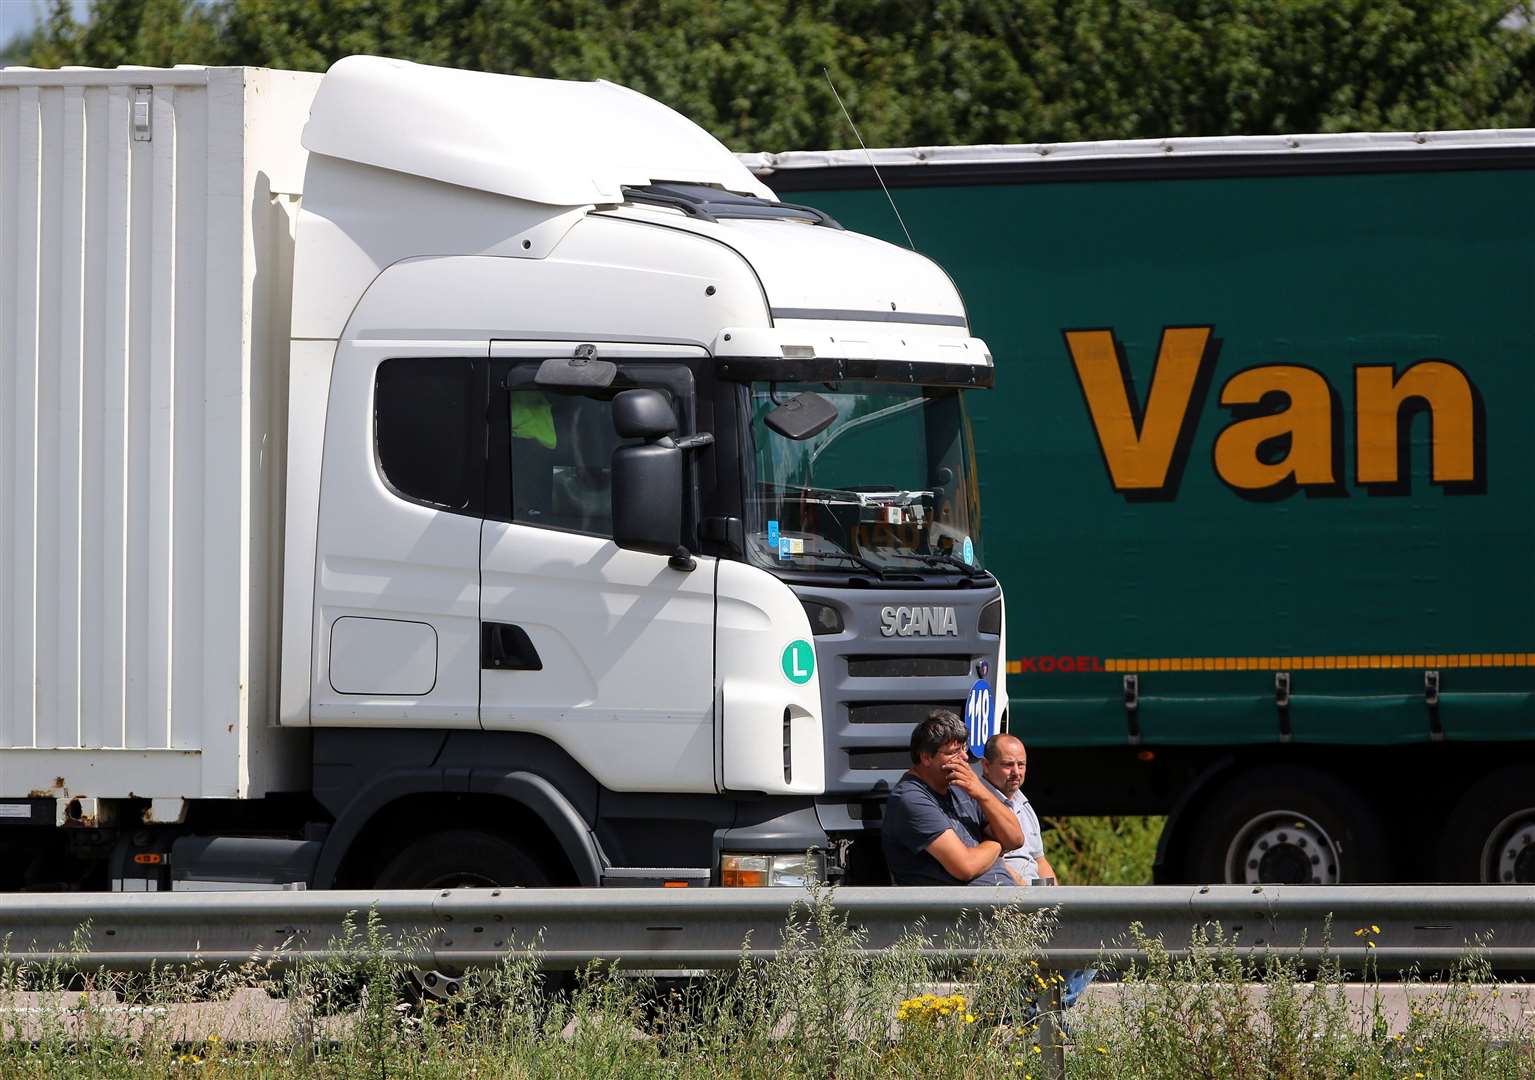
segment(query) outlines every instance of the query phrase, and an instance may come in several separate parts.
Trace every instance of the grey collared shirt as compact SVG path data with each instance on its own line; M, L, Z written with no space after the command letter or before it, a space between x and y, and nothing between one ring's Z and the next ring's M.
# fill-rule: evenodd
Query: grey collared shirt
M1043 856L1042 832L1038 817L1029 801L1020 789L1010 797L1005 795L988 781L983 781L1014 813L1020 825L1024 837L1022 846L1003 853L1003 861L1008 868L1018 874L1025 884L1038 876L1037 860Z

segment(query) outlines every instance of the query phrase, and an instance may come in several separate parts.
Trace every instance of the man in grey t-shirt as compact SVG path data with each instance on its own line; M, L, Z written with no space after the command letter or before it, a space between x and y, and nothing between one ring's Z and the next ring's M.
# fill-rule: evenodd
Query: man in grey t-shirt
M1024 842L1016 817L970 768L966 750L967 730L963 721L951 710L935 709L913 731L910 744L911 768L891 790L881 827L882 845L892 880L898 885L1011 885L1013 881L1000 858L1002 851Z

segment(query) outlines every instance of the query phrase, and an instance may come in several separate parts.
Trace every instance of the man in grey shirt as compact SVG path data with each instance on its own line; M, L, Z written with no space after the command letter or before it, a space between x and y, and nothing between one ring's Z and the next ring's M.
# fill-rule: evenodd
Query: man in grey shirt
M986 783L1012 811L1018 820L1024 837L1022 846L1003 852L1003 860L1010 874L1019 885L1028 885L1037 878L1054 884L1056 874L1043 852L1041 825L1032 806L1020 788L1026 774L1027 756L1025 748L1019 739L1009 734L1000 733L990 737L984 747L983 773Z

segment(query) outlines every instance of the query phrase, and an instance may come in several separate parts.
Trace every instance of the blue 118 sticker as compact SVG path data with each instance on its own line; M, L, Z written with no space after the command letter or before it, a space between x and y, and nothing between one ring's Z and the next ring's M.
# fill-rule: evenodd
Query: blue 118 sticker
M985 744L993 733L993 692L984 680L975 683L970 691L966 702L965 713L969 751L978 758L983 755Z

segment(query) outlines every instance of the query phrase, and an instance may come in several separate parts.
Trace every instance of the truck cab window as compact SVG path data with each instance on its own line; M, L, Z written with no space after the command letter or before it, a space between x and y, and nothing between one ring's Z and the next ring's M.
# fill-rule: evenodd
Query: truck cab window
M384 480L404 499L465 513L474 509L476 490L481 481L477 452L484 424L476 422L476 364L467 358L410 358L389 359L380 364L376 378L374 408L377 461Z
M513 520L525 524L604 536L612 535L610 496L611 459L614 448L637 441L619 439L614 429L610 400L519 386L508 393Z

